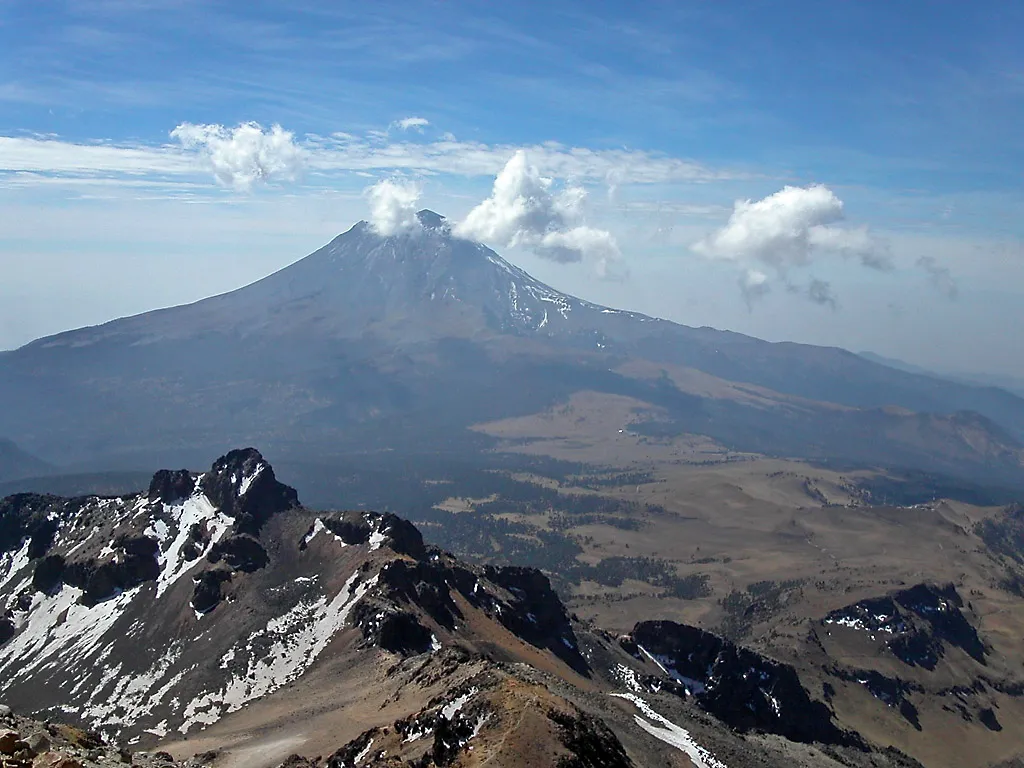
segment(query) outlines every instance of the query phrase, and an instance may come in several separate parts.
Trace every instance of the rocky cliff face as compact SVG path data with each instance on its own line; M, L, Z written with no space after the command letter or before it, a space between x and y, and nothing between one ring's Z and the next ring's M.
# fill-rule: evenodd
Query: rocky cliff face
M235 572L252 572L267 565L268 556L258 538L261 527L274 515L298 506L295 491L277 482L272 469L254 449L230 452L204 474L162 471L154 476L148 494L123 498L84 498L71 500L23 493L0 501L0 549L4 550L10 581L30 567L30 585L36 592L55 596L65 585L81 593L76 600L88 608L154 581L159 597L188 571L199 570L193 577L197 584L212 581L207 572L222 574L211 579L229 580ZM19 593L19 601L30 599L26 584Z

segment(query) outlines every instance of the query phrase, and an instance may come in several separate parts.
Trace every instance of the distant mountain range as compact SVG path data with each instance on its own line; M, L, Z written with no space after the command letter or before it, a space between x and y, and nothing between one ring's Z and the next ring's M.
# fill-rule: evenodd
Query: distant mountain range
M0 431L34 453L78 471L193 465L236 444L261 444L277 460L300 461L374 451L464 454L494 444L470 426L512 416L538 413L582 390L627 396L649 405L659 415L637 428L649 434L701 433L737 450L821 460L905 467L1024 487L1024 400L1007 392L901 371L840 349L764 341L730 332L691 327L589 303L544 285L481 244L454 237L442 216L424 210L419 231L383 238L363 221L313 254L254 284L210 299L51 336L0 356Z
M934 371L893 358L880 355L867 351L863 351L858 354L866 359L904 371L949 380L988 387L996 387L1001 388L1018 396L1024 397L1024 378L1001 374L958 372L944 372Z

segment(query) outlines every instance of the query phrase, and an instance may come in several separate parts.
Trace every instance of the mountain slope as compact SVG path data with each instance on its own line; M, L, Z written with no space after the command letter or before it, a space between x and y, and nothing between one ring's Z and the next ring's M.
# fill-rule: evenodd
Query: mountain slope
M12 440L0 439L0 482L4 482L47 474L52 468L48 463L22 450Z
M263 457L251 449L224 455L204 474L160 471L146 493L111 499L13 496L0 503L0 595L6 608L0 639L0 696L23 714L70 719L112 737L161 746L180 757L208 752L213 765L277 766L289 752L329 756L327 766L537 765L686 765L708 768L758 766L916 766L898 751L877 748L836 720L831 710L806 689L797 670L694 628L640 624L630 636L617 639L570 617L542 574L529 568L472 566L424 543L417 529L397 517L364 512L320 513L299 507L295 491L279 483Z
M0 356L0 397L19 406L0 411L0 429L34 450L84 469L136 468L145 463L188 463L237 443L260 443L279 456L295 460L356 450L463 451L481 447L485 438L466 429L474 424L539 412L585 389L632 397L663 410L660 429L706 434L739 450L906 466L1021 484L1024 401L1007 393L900 372L837 349L769 343L728 332L693 328L591 304L547 287L481 245L452 237L443 218L423 211L421 232L384 239L362 222L306 258L250 286L206 300L49 337ZM701 373L701 386L691 386L692 373Z

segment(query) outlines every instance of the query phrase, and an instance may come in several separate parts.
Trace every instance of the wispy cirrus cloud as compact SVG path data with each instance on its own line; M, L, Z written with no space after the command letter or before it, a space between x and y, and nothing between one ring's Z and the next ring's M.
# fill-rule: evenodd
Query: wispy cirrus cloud
M196 169L187 154L170 148L108 143L74 143L46 136L12 137L0 137L0 172L33 172L50 175L91 176L105 176L111 178L123 175L135 176L149 174L163 176L183 176L193 174Z
M176 143L160 144L67 141L55 136L0 136L0 184L5 173L30 172L56 178L85 176L109 179L112 184L125 177L141 177L194 179L209 171L223 185L246 190L261 180L293 180L303 168L309 172L308 185L329 184L333 175L357 172L463 176L473 178L496 176L517 151L524 150L540 173L585 184L604 184L610 176L620 185L706 182L745 178L749 175L655 152L625 149L598 149L551 142L529 145L495 144L459 140L449 135L433 141L393 140L377 130L360 135L338 132L328 136L308 135L299 139L281 127L267 129L248 123L233 127L184 123L171 133Z
M324 170L398 170L480 177L496 175L517 150L526 150L532 163L543 173L562 178L571 178L590 183L602 183L615 171L619 184L646 184L724 180L745 177L743 173L713 168L691 161L641 150L613 149L595 149L569 146L554 142L530 145L490 144L449 139L430 142L389 142L383 147L371 143L360 137L332 137L312 140L310 166Z

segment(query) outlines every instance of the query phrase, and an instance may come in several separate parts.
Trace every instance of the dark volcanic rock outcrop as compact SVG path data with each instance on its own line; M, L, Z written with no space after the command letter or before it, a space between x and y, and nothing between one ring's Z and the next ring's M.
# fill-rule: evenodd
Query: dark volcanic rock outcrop
M207 557L210 562L216 564L222 562L233 571L253 572L266 566L269 562L269 557L258 539L251 535L240 534L229 536L211 547Z
M826 704L812 700L802 685L795 669L702 629L669 621L650 621L637 624L630 636L624 639L623 647L637 650L638 657L651 659L679 684L676 690L685 689L706 710L738 730L754 730L779 734L794 741L852 745L859 743L856 737L836 727Z
M371 543L379 544L386 541L389 547L395 552L407 555L415 559L422 559L427 555L422 536L413 524L391 513L367 515L364 511L347 511L339 513L331 513L320 516L318 520L321 525L348 545L357 545ZM300 549L304 549L309 538L315 534L315 524L307 532L306 536L300 544Z
M536 647L548 650L579 672L587 675L589 668L578 648L577 640L565 608L545 576L539 571L529 568L487 566L481 570L467 568L439 552L424 550L423 560L395 560L382 567L379 576L380 591L375 601L365 601L358 621L367 642L401 652L422 652L437 640L409 610L414 610L447 631L453 631L464 615L453 596L455 592L468 604L483 611L520 639ZM408 542L400 539L396 545L408 550ZM380 521L389 527L394 526L385 515Z
M632 768L633 764L615 734L601 721L584 713L568 713L551 710L547 716L558 725L561 741L570 754L559 763L560 768Z
M298 496L294 489L278 482L272 468L254 448L232 450L216 461L209 472L203 473L197 485L218 509L234 518L234 532L258 535L263 525L274 515L298 506Z
M193 494L196 484L196 477L190 472L184 469L175 471L169 470L160 470L154 476L150 484L148 496L150 501L160 501L167 504L173 504L188 498Z
M91 606L126 590L157 579L161 573L158 558L158 541L144 536L127 536L112 545L110 555L104 558L86 558L67 560L62 554L50 554L36 561L31 584L39 592L52 593L64 584L82 590L81 601L83 605Z
M888 649L905 664L934 670L949 648L958 648L982 665L986 664L987 649L978 632L963 611L964 603L954 585L919 584L910 588L875 598L870 598L831 612L821 622L827 627L842 627L850 630L867 632L875 637L883 638Z
M485 571L486 578L508 591L511 596L504 608L497 611L497 617L501 623L518 636L538 647L547 648L579 672L587 675L588 665L579 650L569 618L564 606L552 588L549 579L540 571L530 568L488 566Z
M197 476L185 470L156 472L145 495L120 498L84 497L71 499L33 494L20 494L0 500L0 554L9 553L33 569L31 584L38 592L51 593L65 585L81 590L80 603L92 606L147 582L159 581L162 571L205 560L223 570L250 573L267 566L270 558L259 540L260 530L272 516L299 507L295 490L278 482L271 467L255 449L233 451L215 462L210 471ZM223 577L197 578L197 600L209 611Z
M216 607L223 597L222 585L231 580L232 574L230 570L224 569L211 569L198 574L194 579L193 595L190 604L192 608L200 614L204 614Z
M0 500L0 554L7 552L16 552L27 543L28 547L27 554L31 560L41 557L49 551L60 519L76 515L82 510L84 504L81 500L65 499L54 496L25 493L11 496Z

